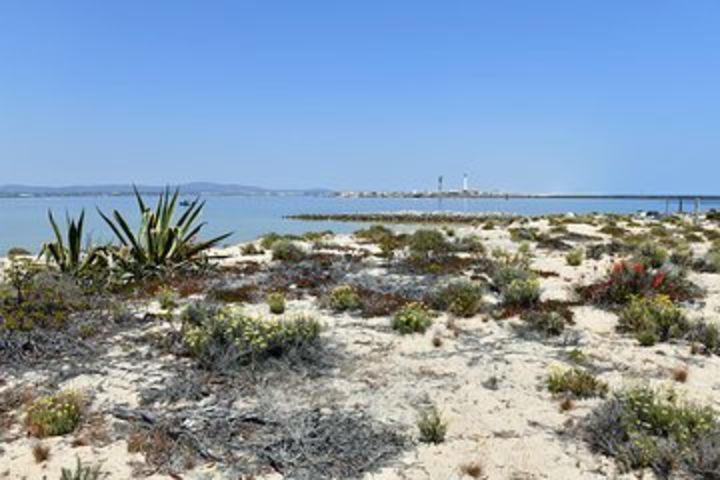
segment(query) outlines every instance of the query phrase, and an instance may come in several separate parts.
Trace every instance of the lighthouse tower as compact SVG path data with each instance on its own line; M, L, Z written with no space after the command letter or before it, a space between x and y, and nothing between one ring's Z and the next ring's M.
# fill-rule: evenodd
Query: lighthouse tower
M462 190L465 193L469 192L468 191L468 175L466 172L463 176L463 179Z

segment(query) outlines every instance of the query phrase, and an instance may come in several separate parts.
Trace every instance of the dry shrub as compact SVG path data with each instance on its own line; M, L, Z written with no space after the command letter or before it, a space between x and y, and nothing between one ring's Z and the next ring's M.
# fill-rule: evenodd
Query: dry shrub
M41 463L45 461L49 458L50 454L50 448L40 443L36 443L38 444L33 445L32 450L33 457L37 463Z
M485 471L483 466L481 462L475 461L465 463L460 466L460 472L464 475L470 477L474 479L479 479L486 478Z
M689 373L687 366L680 366L672 369L671 372L671 376L673 380L680 383L684 383L687 381Z
M257 292L257 287L254 285L241 285L243 286L229 287L216 287L210 290L208 296L211 300L229 303L237 303L252 302L256 298Z
M411 299L400 294L360 288L356 288L360 299L360 304L361 316L365 318L389 316L393 314L403 306L411 301Z

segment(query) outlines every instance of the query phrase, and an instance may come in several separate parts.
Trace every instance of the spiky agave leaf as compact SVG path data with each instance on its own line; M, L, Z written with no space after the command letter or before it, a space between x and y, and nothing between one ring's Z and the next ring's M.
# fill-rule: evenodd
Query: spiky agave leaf
M55 238L54 242L45 243L41 249L40 256L45 256L47 260L55 264L63 272L78 274L82 273L99 259L98 248L89 245L86 251L83 253L82 242L85 214L83 210L77 220L66 215L67 226L65 237L62 233L51 211L48 211L48 216Z
M175 268L196 261L198 255L231 235L228 233L204 242L197 243L193 242L205 224L196 222L205 204L196 198L173 224L180 192L177 188L173 193L168 187L160 194L155 209L148 208L138 190L134 187L135 194L140 214L140 224L137 234L133 233L124 217L118 212L114 210L112 218L100 212L101 216L111 228L122 244L130 249L130 256L135 264L130 269L135 272L150 271L166 268ZM127 268L128 262L117 262Z

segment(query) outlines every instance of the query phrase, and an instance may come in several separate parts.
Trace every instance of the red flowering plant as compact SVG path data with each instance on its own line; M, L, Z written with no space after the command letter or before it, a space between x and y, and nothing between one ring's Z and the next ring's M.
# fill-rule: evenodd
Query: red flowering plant
M666 264L657 268L652 268L644 263L623 260L614 264L605 280L588 286L579 287L579 292L584 299L597 303L605 303L622 304L626 303L633 297L646 297L663 294L675 301L682 301L698 296L699 289L687 279L681 269L671 264Z

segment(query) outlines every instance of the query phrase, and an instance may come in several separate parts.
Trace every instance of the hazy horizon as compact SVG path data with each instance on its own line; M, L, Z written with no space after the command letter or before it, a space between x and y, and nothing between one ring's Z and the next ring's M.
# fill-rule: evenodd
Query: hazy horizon
M48 185L140 183L158 185L184 183L198 179L281 189L326 188L334 190L432 190L442 174L448 188L458 187L467 171L472 189L518 192L600 192L604 193L715 192L720 169L720 97L716 92L720 79L720 4L713 2L606 2L591 4L567 1L453 2L260 2L126 2L111 4L86 1L50 2L28 0L0 3L0 162L3 184Z

